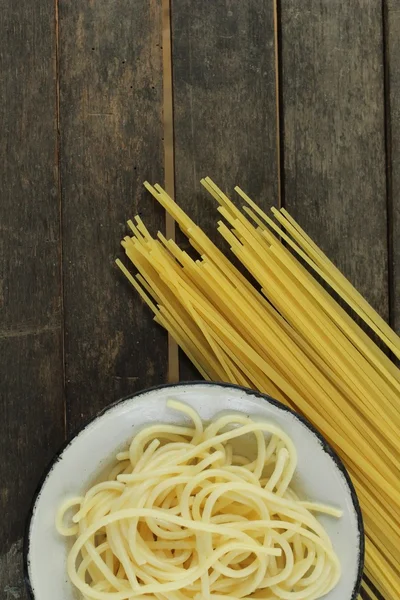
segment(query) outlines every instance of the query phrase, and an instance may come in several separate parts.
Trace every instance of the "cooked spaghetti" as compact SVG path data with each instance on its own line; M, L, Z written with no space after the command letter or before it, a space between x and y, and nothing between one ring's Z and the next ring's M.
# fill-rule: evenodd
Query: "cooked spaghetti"
M68 575L85 599L114 600L155 598L166 600L263 597L290 600L316 600L330 591L340 579L340 564L327 534L313 513L321 512L340 518L341 510L300 500L290 485L296 468L297 454L291 439L279 428L268 422L255 421L241 414L223 415L204 426L198 414L185 404L170 399L168 406L184 413L194 421L191 425L150 425L137 433L126 452L120 453L108 477L88 490L84 497L68 499L58 512L56 525L61 535L77 537L68 557ZM244 435L254 435L256 450L253 457L242 453ZM65 514L72 507L76 507L72 526L64 526Z
M363 510L366 532L366 576L387 600L397 600L400 583L400 373L396 366L348 314L312 274L325 281L396 357L400 357L400 339L314 243L286 211L273 209L274 220L267 215L239 188L235 188L245 203L242 211L207 177L201 182L218 203L218 210L225 221L218 221L218 231L229 244L234 254L259 284L259 290L249 282L159 185L144 185L176 221L200 257L196 261L160 233L153 239L139 217L128 222L133 234L122 242L128 257L139 271L135 278L119 259L117 263L155 315L155 320L168 331L206 379L240 384L268 393L306 416L325 436L341 455L354 481ZM365 587L369 594L372 589L368 582Z

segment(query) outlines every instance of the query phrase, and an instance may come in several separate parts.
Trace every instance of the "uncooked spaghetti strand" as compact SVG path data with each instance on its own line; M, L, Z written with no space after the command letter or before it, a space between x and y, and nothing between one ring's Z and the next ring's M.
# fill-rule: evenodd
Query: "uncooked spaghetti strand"
M395 385L397 390L400 390L400 375L395 366L385 355L378 346L377 347L353 319L352 320L342 308L320 285L315 279L310 277L310 283L318 288L324 293L327 300L331 303L335 310L331 313L334 317L338 316L346 321L347 326L353 329L356 337L352 336L354 342L365 350L367 356L374 355L375 363L373 358L371 362L384 374L386 373L390 381ZM274 231L280 237L285 240L296 253L322 278L340 295L342 294L334 281L328 278L325 272L319 268L317 264L290 238L239 188L235 188L238 192L255 210ZM245 212L254 218L252 213L247 210ZM263 234L267 235L267 230L263 229Z
M400 345L398 337L395 333L354 287L350 283L344 276L322 252L319 248L316 253L312 245L304 236L305 231L299 236L295 234L298 230L299 226L293 227L289 221L283 214L276 210L272 209L276 218L288 229L301 245L303 239L303 247L307 248L309 253L313 255L315 261L326 270L333 280L337 282L342 291L341 296L359 315L394 353L400 359Z
M302 275L301 271L302 267L295 262L293 258L289 256L284 248L282 248L280 261L286 257L287 261L292 261L285 263L292 267L294 266L298 271L298 277ZM308 290L305 296L306 288L302 287L303 288L297 288L297 291L303 293L301 302L303 303L307 301L311 308L315 302L315 295L309 295L309 301L307 298ZM278 266L274 266L274 262L269 261L268 265L264 263L264 269L272 269L271 273L273 273L275 278L278 278L277 273L277 268L279 270ZM251 233L246 230L246 228L242 228L237 222L236 226L240 228L243 235L244 235L248 242L252 240ZM256 252L259 257L262 257L267 251L260 246L254 246ZM251 273L253 266L253 275L254 273L254 261L248 262L248 267ZM271 247L271 251L272 253L275 247L275 252L279 252L279 245L277 244ZM282 284L286 277L285 273L281 271L281 276L280 283ZM307 284L309 281L309 275L304 272L303 277L304 282L304 277L308 277ZM377 387L375 389L375 393L380 394L381 390ZM326 318L325 320L326 326L331 328L333 330ZM345 351L346 345L343 345L344 341L343 337L342 347ZM382 401L385 402L385 395L382 394ZM354 361L353 365L357 367L357 361ZM292 286L287 287L286 288L288 292ZM369 371L365 370L364 372L364 376ZM337 341L340 342L340 337L337 337ZM346 346L349 350L352 346ZM314 311L315 317L318 314ZM269 281L269 286L271 286L271 281ZM390 389L386 392L390 394ZM277 254L278 260L279 258L279 254ZM243 252L245 251L243 247ZM300 304L300 299L298 301Z

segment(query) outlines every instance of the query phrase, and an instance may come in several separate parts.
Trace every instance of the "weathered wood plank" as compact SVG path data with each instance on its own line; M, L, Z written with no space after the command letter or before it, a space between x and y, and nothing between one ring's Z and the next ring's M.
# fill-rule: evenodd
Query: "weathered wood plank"
M285 206L328 255L385 319L389 319L387 220L385 162L384 84L382 8L380 2L329 0L281 0L282 56L282 94L283 98Z
M3 516L0 521L0 597L6 600L25 597L21 554L25 520L34 490L44 468L64 438L63 374L61 320L59 209L57 158L56 97L54 6L50 3L40 0L30 4L16 4L10 0L3 0L0 4L0 61L1 83L0 119L2 132L2 142L0 146L0 174L1 190L0 213L0 419L2 431L0 438L0 511Z
M382 3L363 0L348 2L341 0L281 0L282 53L282 90L283 100L285 205L292 214L384 318L388 319L388 270L385 159L384 88L382 21Z
M389 159L390 180L389 197L391 222L389 229L391 237L392 266L391 297L391 322L396 331L400 334L400 96L400 0L388 0L386 16L386 34L388 69L387 68L389 94L387 99L388 103L388 126L390 150Z
M176 200L214 240L218 237L214 227L218 216L212 202L198 181L208 175L231 194L235 185L239 185L266 206L276 202L278 193L274 30L273 3L254 0L243 2L238 0L206 2L192 2L188 0L172 0L172 41L174 100ZM181 363L181 379L199 378L184 359Z
M112 401L137 389L165 381L167 368L166 334L151 323L149 312L113 265L114 258L119 254L119 240L127 233L126 220L139 212L152 230L163 227L164 213L143 191L142 180L163 181L161 5L159 0L138 0L134 5L128 0L73 3L63 1L60 6L61 58L61 90L62 188L63 206L66 382L68 427L72 428Z

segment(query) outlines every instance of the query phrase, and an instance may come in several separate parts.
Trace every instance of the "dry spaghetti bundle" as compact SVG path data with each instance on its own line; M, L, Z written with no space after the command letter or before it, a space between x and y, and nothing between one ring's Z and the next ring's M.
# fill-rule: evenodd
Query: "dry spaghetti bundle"
M328 535L313 514L316 510L340 518L341 512L336 509L300 500L290 486L297 465L297 454L293 442L280 428L268 422L255 421L241 414L222 415L204 426L198 414L188 405L170 399L169 407L187 414L194 423L187 425L150 425L135 434L128 451L119 454L117 463L105 480L89 489L84 497L67 500L58 512L57 525L60 534L77 537L68 557L68 575L86 600L127 600L153 598L161 600L182 600L233 599L257 597L287 600L316 600L334 588L340 577L340 564ZM245 457L233 443L244 435L254 435L257 449L253 458ZM63 524L65 513L72 505L77 507L72 528Z
M196 261L160 233L153 238L139 217L129 222L133 235L122 241L126 253L139 272L135 278L121 262L117 263L155 315L155 321L168 330L205 379L226 381L250 387L269 394L302 413L322 432L343 458L355 484L363 510L366 529L366 576L388 600L397 600L400 583L400 415L400 373L394 364L312 275L313 271L339 295L396 356L400 358L400 342L398 337L337 269L284 209L272 209L275 221L266 214L239 188L234 188L246 204L240 211L210 179L201 181L218 203L218 210L225 221L218 221L218 230L229 244L232 251L259 284L259 289L255 288L166 193L159 185L146 187L176 221L200 256ZM365 589L374 596L365 582Z

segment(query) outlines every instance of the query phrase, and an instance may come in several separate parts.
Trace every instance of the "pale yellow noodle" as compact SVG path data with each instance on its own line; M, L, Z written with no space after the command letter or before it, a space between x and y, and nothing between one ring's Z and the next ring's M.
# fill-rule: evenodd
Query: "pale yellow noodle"
M194 600L218 598L247 598L262 591L265 598L281 598L285 600L315 600L337 585L340 575L340 564L325 530L313 515L314 511L340 517L340 510L300 500L290 487L297 463L296 449L288 436L278 426L237 414L223 415L205 426L194 408L171 399L167 405L191 420L194 425L152 425L140 431L132 440L129 451L117 454L118 465L110 472L113 478L92 486L84 496L67 500L57 514L56 525L61 535L75 535L76 539L67 559L68 575L84 599L111 600L149 599L152 595L159 600ZM234 454L231 441L250 434L255 436L255 458ZM63 516L72 506L77 506L72 528L64 525Z

